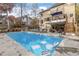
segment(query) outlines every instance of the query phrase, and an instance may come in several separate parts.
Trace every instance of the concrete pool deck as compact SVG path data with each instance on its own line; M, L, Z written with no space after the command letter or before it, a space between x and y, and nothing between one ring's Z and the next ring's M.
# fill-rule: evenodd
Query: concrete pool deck
M13 40L4 33L0 33L0 56L35 56L30 52L28 51L18 43L17 42ZM78 56L79 56L79 41L77 40L78 41L74 40L73 40L66 38L65 37L61 43L60 42L59 48L57 48L55 52L56 52L55 55L56 56L75 56L73 55ZM55 34L51 34L48 36L52 36ZM57 36L58 36L58 35L57 34Z
M56 53L56 57L57 55L60 56L79 56L79 41L69 40L70 39L64 39L60 44L58 49L57 47Z
M12 38L9 38L5 33L1 33L3 34L0 34L0 56L30 56L34 55L30 52L29 52L26 50L21 46L19 44L12 40L9 40Z

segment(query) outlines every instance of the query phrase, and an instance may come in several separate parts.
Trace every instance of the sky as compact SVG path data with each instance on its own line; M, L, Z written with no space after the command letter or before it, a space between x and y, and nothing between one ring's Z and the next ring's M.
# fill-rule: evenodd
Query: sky
M37 5L37 9L41 10L39 9L41 9L45 10L53 6L55 3L37 3L34 5ZM16 4L16 7L13 8L12 13L9 13L9 15L17 16L16 17L21 16L20 12L21 14L20 8L20 4ZM27 13L25 12L31 13L31 8L32 4L28 3L26 4L22 4L27 6L22 9L24 10L23 14ZM25 10L28 9L27 11ZM26 9L26 7L27 7L27 8Z
M53 3L42 3L38 4L40 9L41 7L42 9L46 8L46 9L51 7L55 4Z

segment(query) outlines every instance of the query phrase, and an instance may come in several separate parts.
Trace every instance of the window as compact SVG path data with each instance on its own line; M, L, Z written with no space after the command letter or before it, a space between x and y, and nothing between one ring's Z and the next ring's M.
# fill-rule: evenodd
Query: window
M43 23L43 20L41 20L41 23Z
M70 14L70 17L74 16L72 15L74 14Z
M49 17L48 19L47 17L46 21L50 21Z
M65 19L65 14L64 17Z

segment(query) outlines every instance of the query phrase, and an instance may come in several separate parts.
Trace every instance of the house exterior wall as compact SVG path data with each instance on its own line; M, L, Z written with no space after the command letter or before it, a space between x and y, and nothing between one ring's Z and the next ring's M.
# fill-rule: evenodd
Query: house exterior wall
M64 10L64 14L66 14L67 18L66 18L65 31L65 32L69 32L67 33L71 32L69 33L76 32L75 27L76 27L75 20L75 4L71 3L73 4L65 4Z
M76 3L75 8L75 17L77 24L77 33L79 36L79 3Z
M64 32L66 32L66 33L75 33L77 31L77 24L75 19L75 3L71 3L71 4L63 4L55 7L53 7L51 9L46 10L46 11L42 12L42 16L43 16L43 23L44 25L43 26L46 26L45 22L46 22L45 20L46 20L46 18L48 18L49 17L50 18L51 16L50 14L56 13L55 12L59 12L59 11L62 11L62 15L56 16L57 19L55 19L55 20L59 19L59 18L57 18L57 17L60 17L60 21L62 16L65 16L65 18L62 19L65 19L67 21L65 22L65 26L64 26ZM52 19L53 21L54 19ZM49 20L51 22L51 20Z

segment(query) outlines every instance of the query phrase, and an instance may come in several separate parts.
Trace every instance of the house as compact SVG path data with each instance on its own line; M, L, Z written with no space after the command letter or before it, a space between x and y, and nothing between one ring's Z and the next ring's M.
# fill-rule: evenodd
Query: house
M78 31L78 26L79 28L77 20L79 19L76 19L76 15L77 17L76 12L77 14L76 10L77 6L76 8L77 4L73 3L68 4L66 3L59 3L50 8L41 12L40 13L41 17L40 24L40 28L41 30L45 30L49 32L49 31L56 30L58 32L62 31L60 32L70 33L77 33Z

